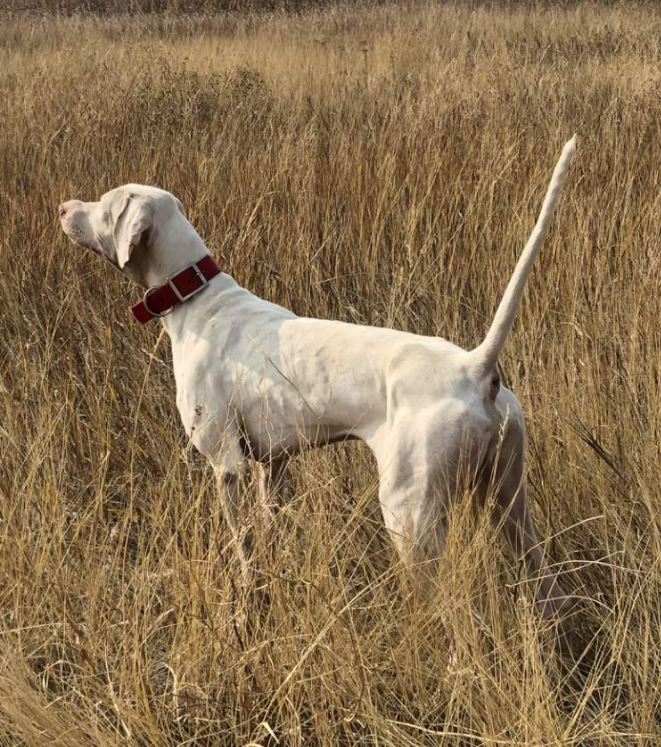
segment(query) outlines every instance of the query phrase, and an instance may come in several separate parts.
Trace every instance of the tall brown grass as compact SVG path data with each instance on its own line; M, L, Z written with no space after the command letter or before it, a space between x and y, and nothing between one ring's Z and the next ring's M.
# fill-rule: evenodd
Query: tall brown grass
M661 133L660 12L652 5L512 7L406 4L372 8L331 7L296 15L5 17L0 29L0 731L2 744L121 744L644 745L661 739L661 465L660 137ZM109 267L68 244L55 221L57 203L66 198L96 199L104 190L132 180L159 185L177 193L214 254L243 285L300 313L440 334L468 347L481 340L529 230L560 146L576 130L580 146L555 224L542 253L503 362L508 381L525 405L530 433L528 481L540 532L567 588L581 600L559 639L556 625L541 622L519 564L498 541L488 517L461 499L452 514L449 547L434 598L420 600L411 591L380 520L374 466L363 448L348 446L306 453L294 465L295 498L268 534L257 531L255 557L265 589L242 608L234 562L210 474L188 445L178 421L167 344L156 325L142 330L126 313L137 292Z

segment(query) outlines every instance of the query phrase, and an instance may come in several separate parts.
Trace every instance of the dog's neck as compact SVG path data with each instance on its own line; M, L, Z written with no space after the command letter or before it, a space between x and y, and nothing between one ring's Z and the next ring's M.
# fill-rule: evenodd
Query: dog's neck
M162 228L151 235L145 246L136 248L129 263L124 269L132 279L144 288L157 287L166 283L168 278L201 259L210 253L204 242L187 220L178 215L176 220L168 221Z

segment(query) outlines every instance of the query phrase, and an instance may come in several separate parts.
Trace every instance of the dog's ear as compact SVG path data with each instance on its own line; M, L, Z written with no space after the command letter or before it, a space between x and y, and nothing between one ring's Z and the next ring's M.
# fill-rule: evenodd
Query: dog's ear
M153 223L153 215L152 210L147 201L135 195L129 195L126 199L114 226L113 233L117 255L118 266L121 270L128 262L134 248L147 239Z

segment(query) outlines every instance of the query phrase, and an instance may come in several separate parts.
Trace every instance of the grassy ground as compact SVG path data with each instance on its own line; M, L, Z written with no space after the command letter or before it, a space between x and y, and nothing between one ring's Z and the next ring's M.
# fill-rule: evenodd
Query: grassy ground
M0 22L0 733L2 744L119 744L646 745L661 739L661 465L660 186L661 86L659 9L629 4L527 10L403 4L378 8L318 10L292 16L13 17ZM530 228L561 144L577 130L579 149L555 224L537 265L503 361L507 379L525 405L530 431L528 480L538 526L569 590L582 600L560 647L554 626L541 622L519 567L469 498L458 501L436 595L422 602L412 594L380 520L374 465L359 445L304 454L294 464L295 498L269 534L257 530L255 562L265 574L270 605L248 604L251 626L244 625L234 582L237 571L208 469L186 443L176 412L168 346L156 325L143 329L131 323L126 309L138 292L105 265L66 242L55 219L58 202L67 198L95 199L105 190L131 180L161 185L178 195L215 256L245 286L302 314L399 327L473 345L481 339Z

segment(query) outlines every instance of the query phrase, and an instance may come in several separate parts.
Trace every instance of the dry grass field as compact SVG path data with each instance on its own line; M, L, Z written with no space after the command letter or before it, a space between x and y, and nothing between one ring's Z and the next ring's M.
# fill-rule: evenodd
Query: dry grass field
M661 741L661 65L661 11L652 4L434 5L410 2L376 7L333 6L296 13L205 15L4 15L0 24L0 744L43 745L653 745ZM375 469L365 448L347 445L306 453L293 464L295 496L267 534L255 516L255 562L265 588L244 598L210 471L188 444L175 408L168 342L156 324L143 329L128 317L139 291L98 259L69 244L59 229L55 208L64 198L96 199L103 191L130 180L159 185L176 193L217 259L246 287L299 313L441 335L468 347L481 340L534 220L561 144L576 130L580 144L556 220L535 270L503 362L506 378L525 406L530 432L528 481L536 522L565 586L581 601L560 627L541 620L521 568L469 495L452 512L449 546L433 598L420 599L400 566L379 515Z

